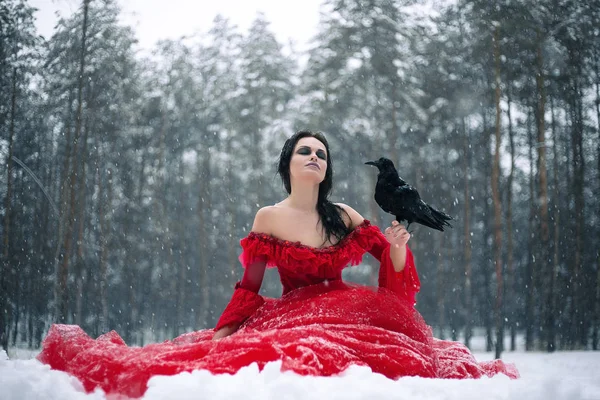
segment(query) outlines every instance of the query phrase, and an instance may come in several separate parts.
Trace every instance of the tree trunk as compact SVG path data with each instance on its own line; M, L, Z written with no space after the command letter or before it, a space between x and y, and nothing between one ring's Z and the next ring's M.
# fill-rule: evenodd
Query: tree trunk
M35 303L34 299L29 296L34 296L39 295L36 290L36 286L39 281L33 274L33 267L31 270L32 274L31 279L29 279L27 283L28 287L27 292L30 295L26 297L27 305L27 337L28 349L34 349L35 320L37 316L36 310Z
M237 238L239 234L237 231L237 226L236 222L237 218L237 210L236 203L233 197L235 192L234 178L233 171L234 170L233 157L228 158L227 177L229 197L225 199L227 206L228 213L230 217L228 247L229 272L230 276L229 282L232 288L236 284L237 278L236 268L238 264L238 261L236 256L237 244ZM227 144L227 154L232 154L231 145L231 139L228 139Z
M470 172L469 163L471 151L469 147L470 140L469 135L469 131L466 127L464 115L461 119L461 129L464 140L463 141L464 148L463 153L463 168L464 190L464 252L465 274L465 284L464 295L466 320L465 333L465 346L470 347L470 341L472 337L473 321L473 309L472 304L473 300L472 281L472 243L470 217L470 198L471 196L469 183L470 181Z
M38 339L38 331L45 313L45 307L42 303L46 301L46 298L43 287L44 287L43 277L47 276L46 268L47 264L46 249L45 243L48 236L49 208L49 201L44 200L36 203L34 208L37 215L39 215L39 225L37 233L33 236L32 251L37 255L36 266L31 268L30 288L28 289L26 298L29 304L28 321L28 349L35 349L39 348ZM33 169L42 173L40 177L40 186L48 187L45 176L51 175L54 168L53 164L44 155L36 159ZM47 141L46 134L37 133L35 136L35 152L43 155L47 154L43 144ZM47 169L41 168L47 164Z
M399 131L397 117L397 93L396 82L395 78L392 82L392 99L391 103L392 109L391 117L392 121L392 127L391 134L388 135L387 141L390 145L390 158L393 162L397 169L399 166L400 158L399 156L400 152L398 148L398 140L400 132Z
M39 204L41 218L40 231L35 252L39 255L41 259L39 272L41 276L47 277L52 274L52 267L56 261L53 256L51 240L47 239L52 235L56 235L57 222L60 220L60 212L48 201L44 201ZM44 171L43 186L48 188L55 182L60 170L58 156L56 158L53 150L56 139L54 134L50 134L48 138L44 133L39 136L45 138L40 141L39 153L45 155L39 158L36 170L40 171ZM44 332L46 326L48 306L48 299L52 297L52 294L47 292L49 284L44 281L47 279L37 279L34 288L34 294L36 314L35 323L35 334L33 348L40 348ZM40 168L47 163L49 164L46 169ZM55 198L51 193L48 198Z
M78 179L78 199L76 203L76 208L75 213L77 216L78 229L77 230L76 250L77 257L75 267L76 290L75 307L75 324L81 326L83 322L83 316L82 318L84 296L83 292L84 278L86 271L84 263L84 241L86 190L86 171L88 144L88 130L87 126L84 130L83 147L81 154L81 160L80 173Z
M594 312L595 316L595 325L593 329L592 338L592 348L594 351L598 350L599 341L599 337L600 313L600 265L599 265L596 272L596 279L595 302Z
M9 293L12 299L12 306L9 310L10 333L10 342L14 348L19 344L19 329L22 325L21 318L23 315L23 291L28 272L29 267L25 265L25 255L23 250L17 248L13 244L12 249L11 266L9 279ZM18 171L14 171L13 190L13 195L16 199L23 196L23 182L22 175ZM13 217L19 218L23 214L23 206L15 202L11 207L13 208ZM17 238L25 236L22 230L22 227L17 224L13 224L12 231L12 235Z
M526 295L525 302L525 350L530 351L534 350L535 333L534 334L535 322L535 316L534 309L536 297L535 292L536 289L535 284L536 280L534 275L536 274L534 264L536 260L534 252L535 230L535 174L533 154L534 143L533 138L533 133L531 127L531 116L528 114L527 123L527 127L529 146L529 162L530 172L529 181L530 203L529 201L530 210L528 224L529 239L527 245L528 257L524 279Z
M486 351L492 351L494 346L493 331L493 312L492 314L493 305L491 300L494 296L492 292L491 283L491 272L489 269L490 266L487 261L492 259L487 246L486 245L483 252L484 256L484 262L482 267L484 290L484 297L481 303L483 307L482 311L486 335ZM486 109L482 108L483 130L483 137L484 175L486 179L490 179L491 173L490 168L492 165L490 147L489 148L490 134ZM488 243L488 236L490 232L490 210L489 203L485 201L484 206L483 227L484 243ZM490 197L488 189L490 185L484 184L483 194L486 199Z
M262 138L260 132L260 124L257 122L251 134L252 139L251 148L252 154L250 176L252 177L251 182L253 189L248 194L251 201L250 207L253 208L264 204L264 190L260 189L264 187L263 173L264 165L263 154L264 150L262 144ZM259 104L259 100L255 100L255 104ZM259 113L255 115L261 115Z
M66 137L65 144L65 153L61 172L60 173L60 185L59 196L60 212L58 226L57 243L56 241L54 260L54 273L55 277L54 288L54 316L55 320L60 317L61 297L61 268L62 264L61 261L64 256L63 252L63 241L65 237L64 233L66 228L69 211L69 181L71 165L73 158L73 151L71 116L73 101L73 94L70 90L68 102L68 109L65 116L65 133Z
M375 226L379 226L379 207L374 198L374 196L369 196L369 209L370 219L371 223ZM373 286L377 286L379 268L374 266L377 264L375 264L371 267L370 276L370 284ZM371 173L369 176L369 187L373 188L373 191L375 187L377 182L377 174ZM381 150L375 148L374 144L371 141L370 146L370 159L373 160L377 158L376 153ZM411 242L412 248L414 253L416 253L415 249L418 245L418 240L416 244L413 238Z
M544 278L542 281L542 293L546 291L546 302L542 302L541 307L542 312L546 314L544 334L546 338L547 351L552 352L555 346L554 339L549 337L549 334L554 331L554 327L550 327L549 323L553 322L549 314L553 312L550 306L553 294L549 291L548 279L552 274L552 266L549 255L549 228L548 205L548 193L546 155L545 120L545 105L546 99L542 47L543 39L541 33L538 28L537 37L536 62L537 66L536 76L537 96L537 110L536 114L537 126L537 152L538 157L537 170L539 179L538 186L538 196L540 227L540 260L543 266L550 266L548 274L544 274ZM543 290L544 286L547 290Z
M100 175L100 168L96 168L98 187L98 216L100 251L99 264L99 270L100 286L99 295L100 301L99 330L102 334L108 332L109 323L108 322L108 260L108 224L106 214L106 210L110 205L108 197L105 193L104 177ZM98 150L98 155L100 155L100 151ZM102 159L98 157L98 160Z
M514 174L516 166L515 157L515 146L511 110L512 105L510 89L507 90L508 106L507 111L510 152L511 165L507 185L507 277L507 282L508 294L505 298L506 312L508 316L508 323L510 331L510 351L516 351L516 304L515 297L518 292L516 289L515 284L514 252L512 203L513 199L513 186Z
M582 301L581 291L583 287L582 282L583 244L584 212L584 165L583 142L583 113L582 106L583 98L580 87L580 81L575 84L574 98L575 108L573 116L572 148L573 154L573 168L574 178L573 187L575 198L575 251L573 269L573 293L574 299L573 338L577 348L585 348L586 342L586 331L584 327L584 313Z
M79 153L78 148L82 125L84 74L86 46L89 4L90 0L83 0L84 16L82 28L82 39L80 51L77 103L77 109L75 119L76 124L73 145L73 161L71 164L71 171L69 175L67 190L69 190L70 196L68 207L67 225L64 234L64 251L58 273L56 284L58 285L56 307L56 313L57 319L63 323L67 321L69 297L69 292L67 288L68 278L74 233L74 226L76 215L76 185L78 180L79 168L78 157Z
M10 316L9 311L10 307L9 300L9 277L15 274L11 265L9 258L10 252L11 218L12 209L11 205L12 193L13 154L15 127L17 76L17 69L13 68L13 74L11 100L11 106L8 147L7 168L7 189L4 201L5 214L3 224L3 246L2 261L0 273L0 348L8 351L8 343Z
M16 279L13 279L13 298L14 306L12 307L13 311L12 316L12 320L11 322L13 331L11 336L12 338L12 343L13 347L17 346L18 331L18 327L20 322L21 306L21 289L20 282ZM14 271L11 275L16 278L18 272Z
M496 336L495 357L496 359L500 358L503 348L503 333L504 327L503 296L504 284L503 286L502 257L502 213L499 184L500 182L500 162L501 128L501 108L500 103L501 99L500 76L500 52L498 40L499 40L499 28L497 25L493 37L493 42L495 65L495 106L496 110L495 131L495 141L491 181L492 195L494 210L494 260L496 276L496 290L495 313Z
M185 307L187 292L187 262L181 258L182 253L180 250L178 259L179 263L177 285L177 293L176 297L177 307L176 336L177 336L185 331L186 311L186 305ZM182 208L185 201L184 196L184 173L185 175L183 155L179 160L179 179L181 180L179 194L179 207L177 207L177 214L176 218L179 222L177 225L176 229L178 237L183 241L184 235L184 225Z
M447 275L444 266L444 262L446 255L443 250L443 242L444 236L440 235L438 251L437 270L436 275L437 283L436 293L437 291L437 311L439 334L439 339L445 339L445 328L446 324L445 317L446 312L445 305L446 300L445 291L448 286L447 283Z
M563 221L561 240L563 244L560 250L560 258L565 265L567 270L566 279L562 280L561 285L556 286L562 288L562 298L567 300L562 302L564 305L561 311L565 316L565 322L561 328L564 349L572 349L574 342L572 332L572 323L570 322L574 315L573 308L573 286L572 275L574 252L574 218L571 216L574 214L573 205L573 188L572 153L571 149L572 145L571 134L568 124L571 119L570 115L573 109L569 91L563 87L565 120L565 133L558 138L561 140L559 150L562 150L559 159L563 159L561 174L561 182L563 187L565 208L569 214L569 218Z
M129 294L130 309L131 337L128 339L133 343L143 347L144 343L144 335L140 328L143 328L142 321L144 314L144 310L145 302L143 301L145 286L148 285L149 279L145 279L143 270L139 269L132 269L128 277L132 282ZM138 205L142 205L145 179L146 151L142 151L136 196ZM139 255L138 250L135 246L128 251L128 260L127 265L131 265L139 260ZM149 277L153 276L150 262L148 268ZM140 222L136 219L134 225Z
M600 193L600 60L598 56L598 49L596 46L593 53L594 55L594 66L596 78L595 86L596 92L596 99L595 103L597 123L597 157L597 179L598 183L596 193ZM598 350L600 330L600 249L596 248L596 286L594 308L594 323L592 335L592 346L593 350ZM597 236L596 243L600 243L600 229L597 228ZM600 215L600 209L597 209L597 215Z
M126 316L126 321L124 325L124 337L125 342L131 345L137 344L138 322L138 299L136 294L138 291L143 279L139 275L133 246L127 246L130 242L126 239L125 256L125 276L128 305ZM128 237L135 232L135 228L130 222L125 227L125 233Z
M549 278L547 306L548 312L546 317L547 323L547 351L551 352L556 350L556 316L557 312L556 305L556 283L558 276L559 264L560 216L558 199L560 198L559 185L558 154L557 150L558 144L558 132L556 128L555 110L553 101L551 98L551 112L552 122L551 126L553 142L553 192L554 196L553 213L553 242L552 246L553 250L552 265Z
M168 213L170 205L167 195L170 183L167 178L169 177L169 167L167 163L167 149L166 140L169 122L167 118L167 114L166 109L163 109L161 115L161 127L159 139L158 166L158 175L156 188L160 188L160 196L156 203L159 225L163 236L162 243L156 243L160 249L156 251L167 258L161 257L159 267L162 273L174 268L173 255L173 242L171 224ZM166 330L171 330L170 335L175 336L177 332L176 309L176 302L169 301L167 307L163 308L165 325L164 326ZM167 291L170 298L176 290L176 280L169 280ZM167 86L171 88L171 81Z
M210 179L211 175L210 168L210 151L205 151L202 156L202 160L200 160L200 154L196 165L202 165L198 174L200 181L200 195L198 201L199 233L198 240L200 283L200 289L201 297L199 307L199 325L206 328L209 324L210 294L210 288L208 268L208 252L210 247L208 239L207 214L210 209Z

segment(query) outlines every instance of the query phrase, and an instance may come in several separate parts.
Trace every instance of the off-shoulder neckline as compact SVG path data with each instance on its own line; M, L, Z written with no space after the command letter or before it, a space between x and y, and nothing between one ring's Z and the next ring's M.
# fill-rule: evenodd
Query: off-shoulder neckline
M266 240L272 243L275 243L283 246L307 249L316 252L331 252L336 250L344 245L353 237L363 229L372 226L369 220L365 219L337 243L324 247L317 247L306 245L299 241L291 241L282 239L267 233L250 232L246 238L257 238Z

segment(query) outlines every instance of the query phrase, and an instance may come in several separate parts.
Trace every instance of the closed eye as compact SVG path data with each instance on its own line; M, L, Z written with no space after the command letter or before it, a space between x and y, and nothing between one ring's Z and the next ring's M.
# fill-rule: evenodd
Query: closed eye
M305 146L303 146L297 150L297 153L303 155L307 155L311 154L311 150L312 151L309 147ZM325 160L327 159L326 154L324 150L319 149L316 153L317 157L323 160Z

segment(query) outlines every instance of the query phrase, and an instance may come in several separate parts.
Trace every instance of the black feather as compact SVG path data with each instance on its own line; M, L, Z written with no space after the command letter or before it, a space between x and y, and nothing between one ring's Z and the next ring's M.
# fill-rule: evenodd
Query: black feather
M445 226L452 227L448 222L454 218L434 208L423 201L415 188L407 184L398 174L393 162L386 158L382 157L375 161L370 161L365 164L376 166L379 170L379 172L374 196L377 203L384 211L395 216L398 222L407 221L407 229L411 223L418 223L436 230L443 231Z

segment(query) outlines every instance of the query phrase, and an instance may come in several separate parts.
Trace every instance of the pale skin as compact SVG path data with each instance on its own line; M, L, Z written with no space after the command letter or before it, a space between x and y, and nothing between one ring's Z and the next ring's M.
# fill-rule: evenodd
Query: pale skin
M283 240L298 242L310 247L319 248L326 247L337 244L327 240L316 209L319 188L319 184L324 180L327 167L325 146L318 139L311 137L301 138L296 144L290 163L290 173L291 193L286 199L274 205L261 208L257 213L251 231L259 233L264 233ZM394 220L383 232L390 245L390 255L395 271L400 272L404 269L406 261L406 245L411 236L405 226ZM335 203L344 209L348 215L342 214L344 221L351 230L365 221L359 213L349 206L341 203ZM213 341L230 335L239 329L238 325L228 325L215 332ZM289 224L290 220L296 221L293 225ZM256 262L264 264L265 260Z

